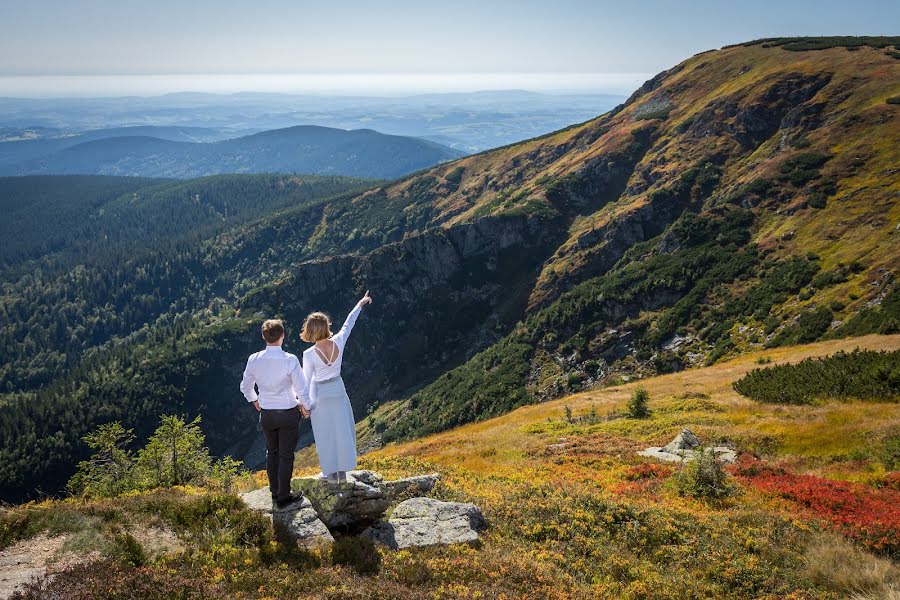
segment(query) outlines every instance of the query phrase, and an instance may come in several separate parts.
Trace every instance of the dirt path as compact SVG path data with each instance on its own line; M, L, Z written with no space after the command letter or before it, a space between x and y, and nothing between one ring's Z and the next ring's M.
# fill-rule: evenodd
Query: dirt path
M15 591L33 578L43 577L48 571L48 566L58 567L62 561L56 561L61 549L67 538L63 536L51 537L43 534L34 538L22 541L0 552L0 599L6 599Z

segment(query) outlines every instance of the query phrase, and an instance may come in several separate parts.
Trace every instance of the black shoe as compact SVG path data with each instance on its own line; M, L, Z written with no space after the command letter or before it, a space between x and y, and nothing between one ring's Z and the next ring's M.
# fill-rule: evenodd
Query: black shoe
M294 492L286 499L282 501L277 501L276 499L275 506L279 509L283 509L295 503L303 500L303 496L302 492Z

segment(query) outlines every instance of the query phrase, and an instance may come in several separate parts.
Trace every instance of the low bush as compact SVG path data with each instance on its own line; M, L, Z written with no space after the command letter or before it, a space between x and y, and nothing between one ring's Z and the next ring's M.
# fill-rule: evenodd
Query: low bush
M361 575L373 575L379 572L381 564L381 556L373 541L367 538L359 536L340 536L333 542L331 555L333 564L345 565L352 568Z
M696 449L693 460L682 463L681 469L673 475L672 480L674 486L679 495L694 498L721 499L733 494L736 490L729 480L729 476L720 465L712 452L708 452L702 447Z

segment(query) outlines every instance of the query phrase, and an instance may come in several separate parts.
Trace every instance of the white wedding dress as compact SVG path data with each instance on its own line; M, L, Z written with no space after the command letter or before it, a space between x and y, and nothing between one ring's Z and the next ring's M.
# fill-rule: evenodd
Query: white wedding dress
M339 354L331 361L317 349L314 345L303 352L303 371L310 386L310 400L311 410L310 417L322 474L328 476L343 471L354 470L357 465L357 457L355 423L351 405L341 375L341 368L346 342L361 310L361 306L357 305L349 314L340 330L330 338L334 342Z

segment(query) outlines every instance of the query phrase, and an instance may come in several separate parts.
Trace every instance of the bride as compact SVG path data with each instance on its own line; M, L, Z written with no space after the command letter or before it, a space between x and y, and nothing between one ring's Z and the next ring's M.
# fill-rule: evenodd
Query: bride
M330 318L322 312L311 313L305 320L300 336L301 340L314 344L303 352L303 371L310 386L310 410L300 407L303 415L310 418L323 477L338 481L346 480L346 471L355 469L357 464L355 425L352 409L341 375L341 369L344 347L361 309L372 301L367 290L363 297L349 314L337 334L332 334Z

